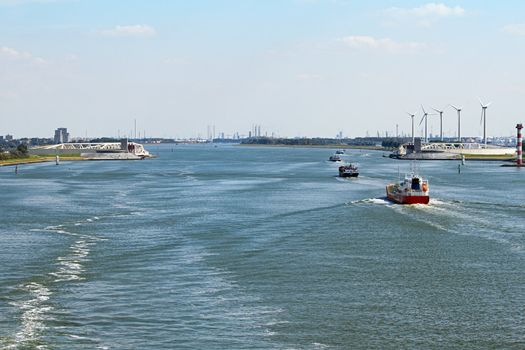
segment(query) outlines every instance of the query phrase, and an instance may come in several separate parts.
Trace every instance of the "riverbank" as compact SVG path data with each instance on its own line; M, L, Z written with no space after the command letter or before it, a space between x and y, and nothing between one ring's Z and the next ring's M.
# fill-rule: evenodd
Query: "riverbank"
M330 144L326 145L296 145L274 144L242 144L242 143L237 146L250 147L262 147L285 148L312 148L335 149L354 149L373 150L389 152L393 152L393 149L380 146L353 145L347 145L343 144L339 145Z
M0 160L0 166L14 166L18 165L40 163L49 162L53 162L56 160L55 156L48 155L44 156L30 155L30 156L19 158L15 158L3 160ZM70 155L60 156L60 161L82 161L87 160L79 155Z

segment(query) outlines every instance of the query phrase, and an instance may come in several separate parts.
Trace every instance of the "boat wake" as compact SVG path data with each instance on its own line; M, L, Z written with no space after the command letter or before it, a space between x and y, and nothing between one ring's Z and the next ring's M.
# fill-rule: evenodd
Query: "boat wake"
M13 300L9 304L17 308L20 313L20 326L12 339L6 339L7 343L0 341L0 347L10 349L28 348L43 349L49 349L41 338L48 328L47 321L53 319L51 313L57 307L51 300L56 284L85 280L85 266L92 248L98 242L106 239L90 235L70 231L70 227L79 229L81 225L92 224L101 219L95 216L69 224L52 225L39 229L31 229L32 232L48 232L70 237L73 241L64 254L55 259L56 270L47 273L47 275L33 277L32 281L23 283L15 288Z
M392 205L393 203L386 197L380 197L376 198L370 198L352 201L346 204L349 205L365 204L378 205Z

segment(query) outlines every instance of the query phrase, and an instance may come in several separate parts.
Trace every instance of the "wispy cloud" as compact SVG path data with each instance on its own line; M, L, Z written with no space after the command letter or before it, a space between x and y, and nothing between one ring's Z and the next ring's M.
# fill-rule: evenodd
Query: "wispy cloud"
M371 36L345 36L336 40L350 47L356 49L367 49L384 51L390 53L415 53L419 50L426 48L426 44L417 42L398 42L388 38L375 38Z
M4 46L0 47L0 56L2 56L12 60L19 61L24 61L36 64L43 64L47 62L43 59L43 58L35 56L27 52L22 52L10 47L9 47Z
M403 8L393 7L387 10L390 13L396 15L409 15L419 17L424 17L435 16L442 17L457 16L461 16L465 14L465 10L459 6L450 7L442 3L428 3L419 7L411 8Z
M525 36L525 24L510 24L503 27L503 31L508 34L518 36Z
M151 37L156 35L156 30L152 27L148 25L139 24L135 25L118 25L113 28L99 31L99 34L104 36L111 37Z
M414 19L418 25L429 26L440 19L445 18L460 17L466 14L465 9L460 6L448 6L442 3L428 3L421 6L412 8L391 7L385 11L385 15L392 21L398 21Z

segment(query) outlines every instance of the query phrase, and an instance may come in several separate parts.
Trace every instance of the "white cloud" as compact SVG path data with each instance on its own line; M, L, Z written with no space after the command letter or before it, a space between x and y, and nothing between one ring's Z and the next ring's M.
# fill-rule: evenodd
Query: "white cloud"
M525 24L510 24L503 27L503 31L508 34L518 36L525 36Z
M412 42L397 42L389 38L376 38L369 36L348 36L337 39L338 41L344 43L346 46L357 49L369 49L385 51L391 53L414 53L427 47L424 43Z
M461 16L465 14L465 10L459 6L450 7L442 3L428 3L419 7L411 8L402 8L394 7L387 10L387 13L398 16L404 16L427 17L444 17Z
M43 64L47 62L43 59L39 57L34 56L29 53L25 52L22 52L10 47L3 46L1 47L0 48L0 56L3 56L13 60L20 61L24 61L33 63L38 64Z
M458 17L462 16L466 13L465 9L459 6L448 6L442 3L428 3L421 6L412 8L405 8L393 7L383 11L389 20L383 24L390 25L405 21L415 21L416 25L428 27L440 19L447 18Z
M111 37L151 37L156 35L156 31L152 26L137 24L139 25L123 25L125 26L118 25L113 28L99 31L100 35Z

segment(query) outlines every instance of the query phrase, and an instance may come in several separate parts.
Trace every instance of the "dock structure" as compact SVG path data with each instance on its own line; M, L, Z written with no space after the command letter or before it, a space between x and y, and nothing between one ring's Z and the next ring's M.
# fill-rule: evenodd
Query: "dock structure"
M422 142L417 137L415 142L403 144L390 156L394 158L405 159L423 159L434 160L457 159L461 159L465 156L470 157L476 157L488 159L491 157L497 158L506 157L513 158L516 154L516 150L511 147L502 147L494 145L486 145L483 143L470 143L454 142L450 143L440 142Z
M89 159L98 159L102 160L121 159L123 160L140 159L151 157L151 154L146 150L142 144L125 140L119 142L97 143L65 143L50 145L40 146L29 149L29 154L40 155L79 155L84 158Z

